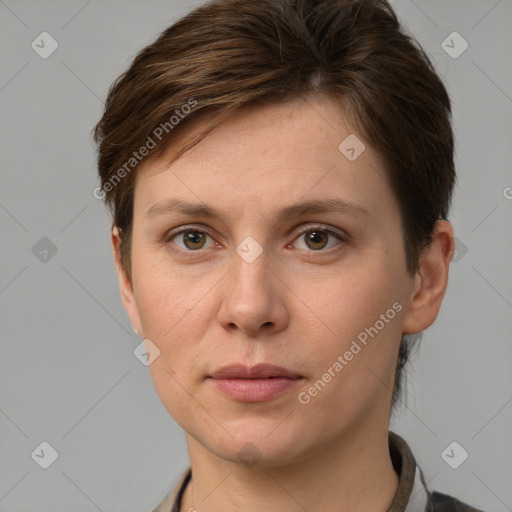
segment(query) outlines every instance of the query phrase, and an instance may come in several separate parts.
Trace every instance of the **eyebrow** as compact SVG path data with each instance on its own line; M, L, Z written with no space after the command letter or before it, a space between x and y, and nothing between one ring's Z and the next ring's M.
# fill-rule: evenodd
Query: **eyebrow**
M340 198L327 198L319 200L314 200L293 204L285 207L278 211L273 222L280 222L286 219L311 214L341 213L348 216L359 217L369 215L369 212L360 205L356 203L344 200ZM145 213L145 218L150 219L162 215L177 213L192 216L221 220L227 216L220 210L202 203L193 203L175 198L161 201L151 206Z

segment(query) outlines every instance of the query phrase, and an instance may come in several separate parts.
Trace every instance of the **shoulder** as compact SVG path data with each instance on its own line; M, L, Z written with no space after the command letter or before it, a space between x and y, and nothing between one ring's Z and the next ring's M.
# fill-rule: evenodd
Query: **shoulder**
M466 504L453 497L434 491L431 496L432 498L433 512L484 512L479 509L477 509Z

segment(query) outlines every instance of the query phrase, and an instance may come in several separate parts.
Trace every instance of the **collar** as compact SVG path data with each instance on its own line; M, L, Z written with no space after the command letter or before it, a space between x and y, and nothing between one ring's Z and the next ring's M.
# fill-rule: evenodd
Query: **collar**
M388 434L390 456L395 471L399 476L399 484L393 501L387 512L432 512L431 496L425 483L423 475L420 468L416 464L414 457L408 445L405 440L390 430Z
M388 436L390 454L393 466L399 477L399 484L394 499L387 512L433 512L432 501L421 470L417 465L413 455L405 440L390 430ZM179 512L183 494L192 476L190 465L182 474L174 486L152 512Z

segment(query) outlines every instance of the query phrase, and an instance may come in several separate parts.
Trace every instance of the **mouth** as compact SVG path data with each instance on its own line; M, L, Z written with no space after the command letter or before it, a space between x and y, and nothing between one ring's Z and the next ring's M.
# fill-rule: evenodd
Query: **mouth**
M235 401L253 403L266 401L276 397L295 386L303 379L301 376L285 368L268 364L262 364L251 367L239 364L226 366L220 369L208 376L208 379L216 390Z

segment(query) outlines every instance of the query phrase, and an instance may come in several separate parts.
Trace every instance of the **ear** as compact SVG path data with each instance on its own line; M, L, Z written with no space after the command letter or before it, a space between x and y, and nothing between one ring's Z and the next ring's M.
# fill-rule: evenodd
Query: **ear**
M449 266L455 251L454 235L451 224L445 220L438 220L435 225L433 237L431 243L421 252L418 270L414 278L414 288L410 297L409 308L404 317L402 330L406 334L417 333L429 327L435 320L439 312L445 293L448 281Z
M140 318L133 288L132 281L127 275L121 263L121 253L120 249L122 237L119 228L116 226L112 226L111 238L114 261L119 280L122 303L136 333L143 337Z

